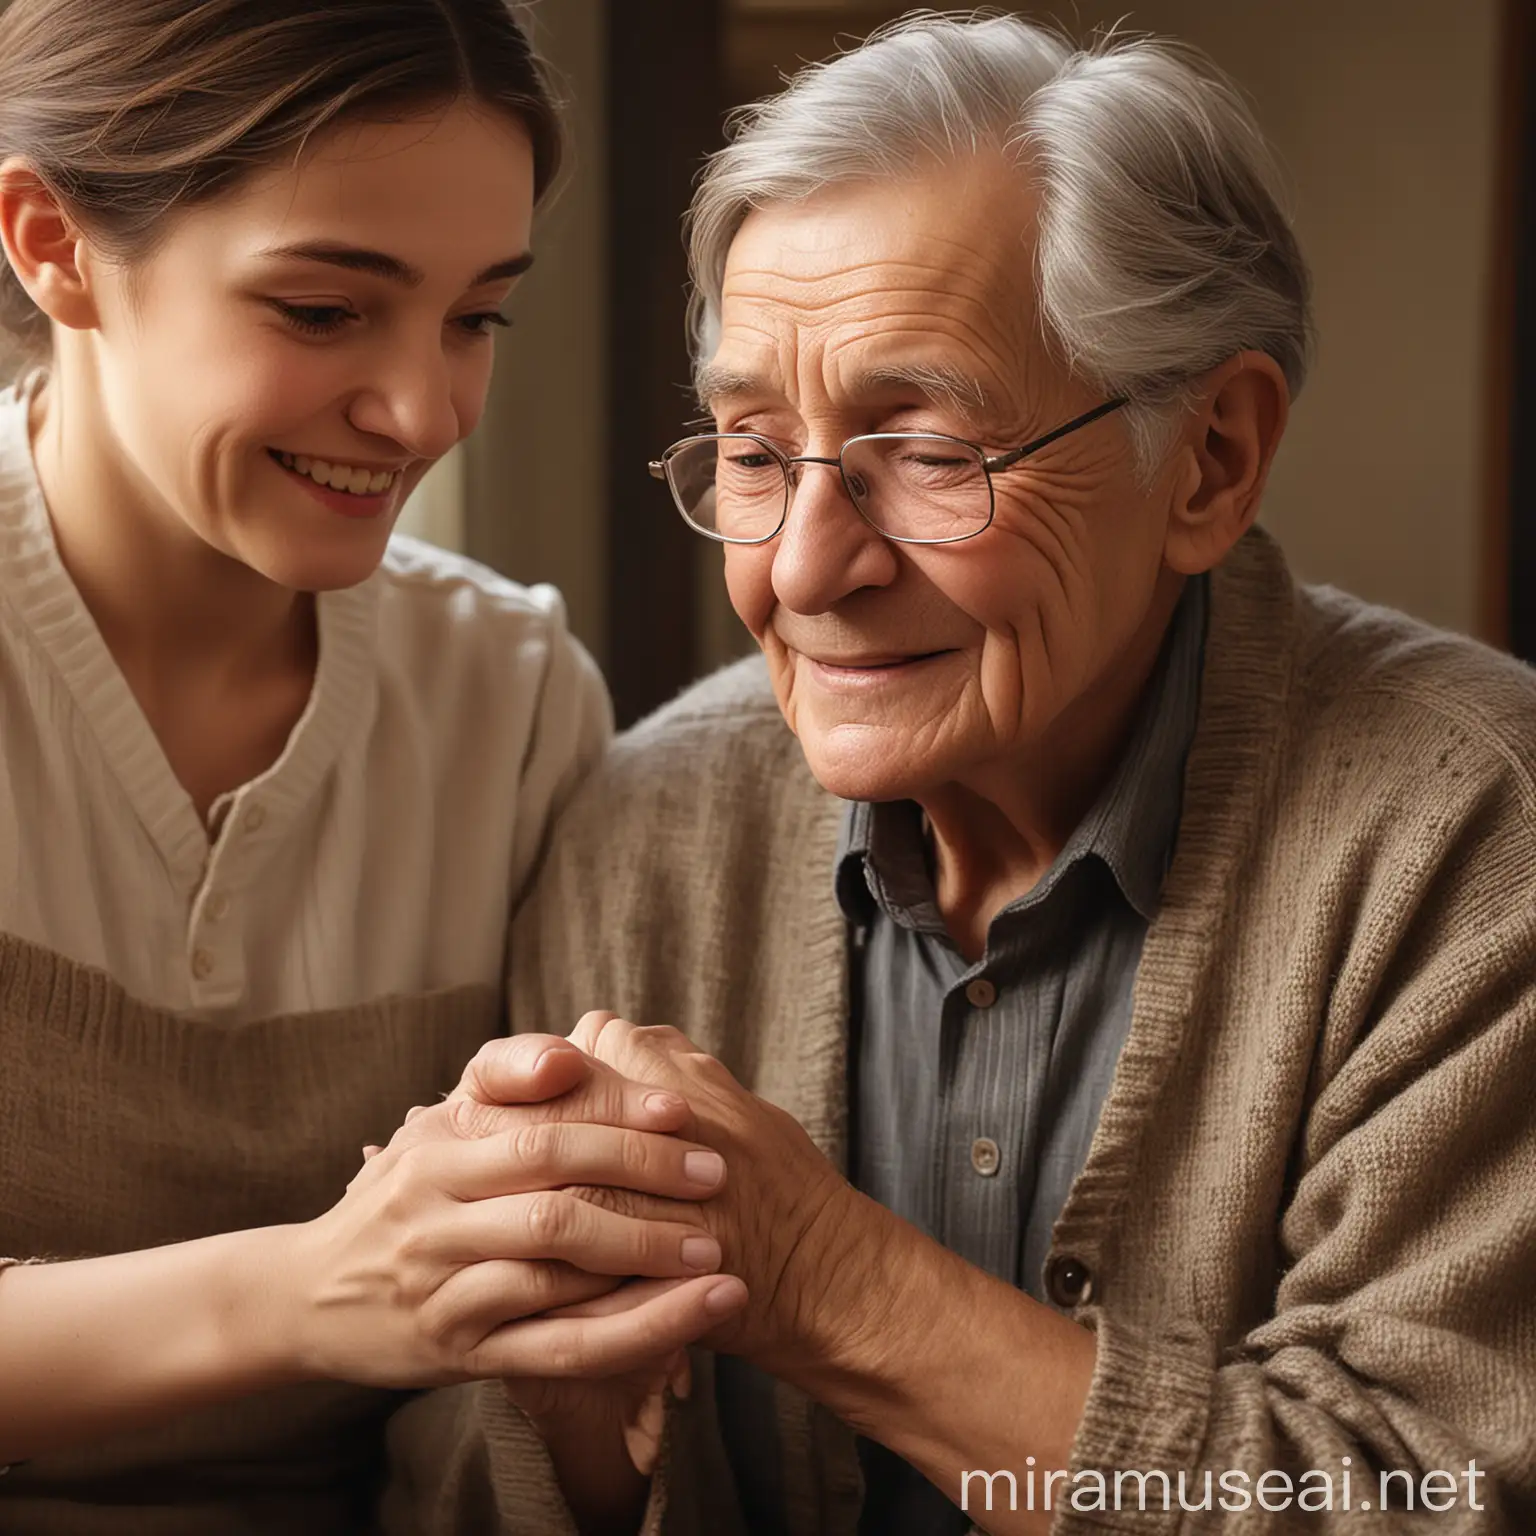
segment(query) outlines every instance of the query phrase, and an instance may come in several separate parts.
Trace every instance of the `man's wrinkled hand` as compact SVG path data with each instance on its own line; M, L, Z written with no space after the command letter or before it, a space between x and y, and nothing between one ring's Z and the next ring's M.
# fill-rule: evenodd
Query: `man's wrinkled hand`
M694 1139L720 1153L730 1174L725 1188L701 1204L696 1215L722 1244L722 1271L740 1276L748 1286L748 1306L702 1341L711 1347L747 1356L767 1368L785 1367L802 1355L820 1351L820 1341L832 1332L823 1313L855 1270L878 1270L877 1231L863 1235L870 1203L858 1195L791 1116L745 1089L719 1060L698 1049L675 1028L638 1026L609 1013L589 1013L577 1024L570 1041L630 1081L677 1093L690 1103ZM592 1188L580 1193L611 1210L658 1219L677 1219L671 1204L621 1190Z

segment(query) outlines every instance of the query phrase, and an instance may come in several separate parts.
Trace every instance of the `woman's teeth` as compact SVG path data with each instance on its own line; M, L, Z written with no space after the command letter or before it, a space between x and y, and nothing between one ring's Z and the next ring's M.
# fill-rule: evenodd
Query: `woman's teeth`
M399 477L399 471L371 471L365 468L348 466L306 456L277 452L274 456L286 467L310 478L323 487L358 495L378 495L390 488Z

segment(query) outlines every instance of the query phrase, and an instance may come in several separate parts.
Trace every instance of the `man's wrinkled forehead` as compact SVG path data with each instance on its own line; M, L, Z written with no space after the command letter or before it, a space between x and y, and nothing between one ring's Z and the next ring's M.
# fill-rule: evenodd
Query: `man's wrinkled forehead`
M738 391L736 384L808 350L840 355L844 382L889 383L904 369L928 393L975 405L1009 381L1031 339L1036 337L1030 211L1014 177L1003 186L973 175L956 177L952 187L935 175L919 182L842 187L801 204L760 208L745 220L729 252L722 290L721 343L713 368L702 369L698 383L706 404Z

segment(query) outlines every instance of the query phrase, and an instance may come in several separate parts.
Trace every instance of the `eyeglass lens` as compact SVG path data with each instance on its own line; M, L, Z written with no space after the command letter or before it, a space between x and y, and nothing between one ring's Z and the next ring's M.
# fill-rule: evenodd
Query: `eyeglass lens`
M843 447L842 472L847 492L862 515L877 529L898 538L938 541L967 537L985 527L991 515L991 490L980 452L950 438L900 434L854 438ZM695 527L729 540L758 541L773 536L787 511L791 484L811 467L789 464L767 444L749 436L727 435L690 441L667 459L667 476L680 510Z

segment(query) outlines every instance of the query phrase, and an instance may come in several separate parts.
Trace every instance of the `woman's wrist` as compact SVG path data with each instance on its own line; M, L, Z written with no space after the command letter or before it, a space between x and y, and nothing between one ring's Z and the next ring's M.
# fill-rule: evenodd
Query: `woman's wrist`
M293 1261L300 1225L278 1225L225 1234L217 1240L217 1252L211 1252L212 1345L225 1370L260 1387L287 1385L315 1379L320 1375L306 1351L302 1301L297 1284L298 1267Z
M282 1332L274 1332L276 1287L282 1266L274 1229L232 1233L128 1253L6 1269L0 1280L0 1462L23 1460L149 1425L208 1404L303 1379Z

